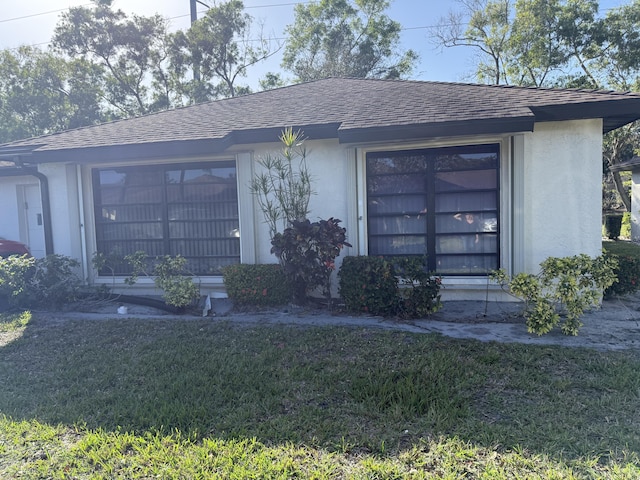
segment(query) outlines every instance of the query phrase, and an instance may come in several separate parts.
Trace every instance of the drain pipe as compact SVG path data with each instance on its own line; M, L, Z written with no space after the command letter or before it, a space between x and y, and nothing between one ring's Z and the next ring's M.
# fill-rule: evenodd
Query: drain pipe
M43 222L45 246L45 254L49 255L54 253L51 210L49 188L48 178L42 173L35 168L21 166L21 162L19 156L13 161L16 166L15 168L8 167L4 168L0 168L0 176L31 176L35 177L39 180L43 213Z

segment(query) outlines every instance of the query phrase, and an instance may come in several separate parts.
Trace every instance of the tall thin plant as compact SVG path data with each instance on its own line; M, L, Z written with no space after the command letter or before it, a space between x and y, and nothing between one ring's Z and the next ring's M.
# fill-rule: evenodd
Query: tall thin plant
M270 236L273 240L281 224L281 230L291 226L294 221L301 221L306 219L309 213L309 206L310 196L315 193L311 187L312 179L307 167L303 133L299 130L294 132L290 127L283 130L279 138L282 144L282 151L278 154L269 154L257 161L258 165L262 166L262 171L256 174L250 183L250 190L255 197L265 217L265 223L269 225Z

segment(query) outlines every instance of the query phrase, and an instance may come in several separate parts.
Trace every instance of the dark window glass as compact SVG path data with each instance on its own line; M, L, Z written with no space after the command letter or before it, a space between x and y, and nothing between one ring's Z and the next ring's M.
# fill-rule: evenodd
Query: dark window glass
M367 194L369 254L386 256L409 255L426 255L430 270L441 274L458 275L486 275L489 271L499 267L499 145L477 145L470 146L395 152L376 152L367 155Z
M126 255L142 249L150 257L179 254L187 258L189 271L198 275L219 275L221 267L240 262L240 247L236 171L234 161L203 164L106 168L93 171L97 251L106 254L115 253ZM116 274L128 274L127 266L122 264Z

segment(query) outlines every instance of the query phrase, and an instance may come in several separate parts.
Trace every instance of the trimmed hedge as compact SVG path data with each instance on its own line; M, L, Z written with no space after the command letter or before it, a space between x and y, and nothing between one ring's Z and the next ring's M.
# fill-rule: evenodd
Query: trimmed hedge
M423 318L439 310L442 306L439 292L441 285L440 277L433 276L426 271L425 259L417 257L395 257L389 260L380 257L358 256L349 256L344 259L339 272L339 291L347 310L385 316L397 315L403 318Z
M605 297L609 297L613 295L625 295L637 292L640 288L640 246L630 242L619 242L605 242L603 246L604 254L607 257L613 258L618 261L618 265L614 270L618 280L604 292Z
M398 287L393 264L381 257L357 256L346 256L338 273L339 279L339 293L345 303L346 309L350 311L369 313L375 315L392 315L397 312L398 298Z
M236 306L275 306L288 303L291 297L291 290L282 269L279 264L239 264L227 266L222 270L225 287L228 295Z

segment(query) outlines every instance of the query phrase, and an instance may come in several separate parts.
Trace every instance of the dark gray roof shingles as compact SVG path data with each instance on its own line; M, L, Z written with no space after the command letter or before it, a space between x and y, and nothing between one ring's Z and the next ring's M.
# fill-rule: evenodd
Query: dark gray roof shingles
M628 111L631 101L634 119L640 117L640 98L639 94L582 90L548 89L414 81L397 81L331 78L230 99L221 100L63 132L10 143L0 147L12 147L33 146L40 152L125 145L202 140L222 140L234 132L280 129L287 126L327 125L337 124L341 133L359 130L392 128L491 121L508 121L512 119L533 119L535 109L555 109L586 105L625 105Z

